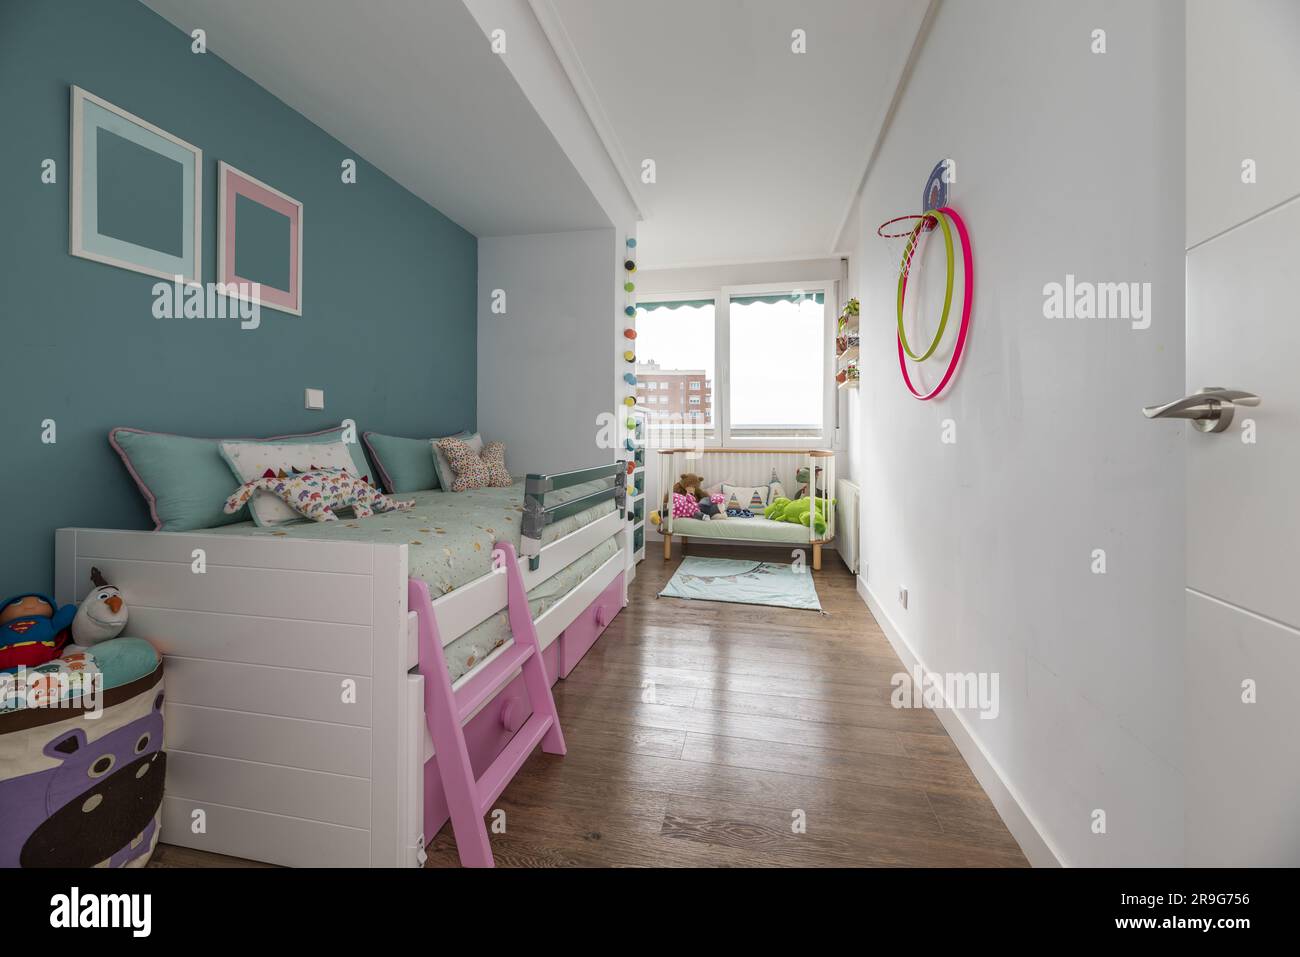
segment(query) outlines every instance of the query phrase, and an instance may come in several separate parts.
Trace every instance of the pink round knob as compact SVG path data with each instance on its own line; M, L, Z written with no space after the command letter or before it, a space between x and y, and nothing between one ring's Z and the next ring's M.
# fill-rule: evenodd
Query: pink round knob
M519 730L527 716L527 710L522 701L517 697L511 697L505 701L500 712L500 719L503 727L513 733Z

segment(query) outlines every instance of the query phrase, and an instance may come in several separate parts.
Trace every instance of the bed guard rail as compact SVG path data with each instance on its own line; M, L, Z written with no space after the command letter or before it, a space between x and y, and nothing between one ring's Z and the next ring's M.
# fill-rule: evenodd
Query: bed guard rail
M574 515L606 500L613 499L621 517L626 512L625 464L617 461L606 465L552 474L528 474L526 478L521 538L521 553L528 557L530 570L539 568L542 537L545 527L555 521ZM544 504L547 493L602 479L610 480L610 485L580 496L550 505Z

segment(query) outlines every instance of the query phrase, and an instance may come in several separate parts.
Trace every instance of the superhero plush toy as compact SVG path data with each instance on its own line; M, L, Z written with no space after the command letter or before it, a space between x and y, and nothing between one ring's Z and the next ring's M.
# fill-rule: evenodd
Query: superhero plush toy
M21 666L34 667L44 664L56 657L69 638L68 630L76 614L76 605L68 605L57 609L51 599L39 594L26 594L9 599L0 605L0 672L12 671Z

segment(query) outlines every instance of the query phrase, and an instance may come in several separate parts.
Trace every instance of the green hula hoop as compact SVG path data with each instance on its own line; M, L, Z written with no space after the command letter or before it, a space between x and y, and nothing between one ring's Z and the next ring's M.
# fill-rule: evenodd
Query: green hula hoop
M936 209L928 211L918 222L907 242L900 265L897 295L897 323L899 340L907 355L915 361L924 361L933 355L941 341L948 321L952 298L954 278L954 255L951 231L947 215ZM903 307L906 282L906 270L912 251L926 220L930 215L936 219L943 231L947 261L947 279L944 303L940 322L933 340L924 354L918 356L910 348L905 334L903 318Z

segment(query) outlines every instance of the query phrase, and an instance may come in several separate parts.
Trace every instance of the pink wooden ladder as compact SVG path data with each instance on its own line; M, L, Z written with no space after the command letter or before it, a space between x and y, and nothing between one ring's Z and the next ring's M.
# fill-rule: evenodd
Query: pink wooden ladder
M419 669L423 676L425 712L461 863L468 867L494 867L494 861L484 817L539 742L546 753L565 755L566 748L514 547L502 541L493 550L493 571L507 576L508 614L514 644L454 692L426 582L413 578L408 583L408 605L418 613ZM481 776L474 775L464 734L464 726L480 706L491 699L517 670L521 669L533 713Z

